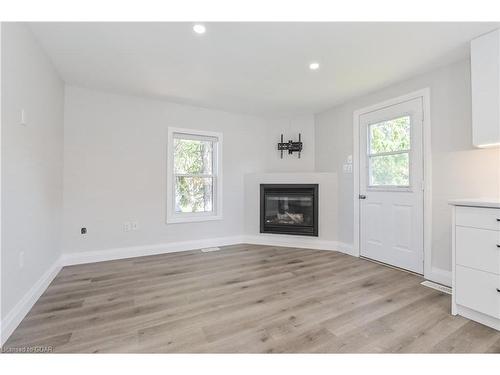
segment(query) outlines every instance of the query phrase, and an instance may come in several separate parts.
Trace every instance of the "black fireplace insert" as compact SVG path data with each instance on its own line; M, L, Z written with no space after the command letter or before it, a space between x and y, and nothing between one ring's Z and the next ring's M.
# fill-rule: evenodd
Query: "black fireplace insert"
M268 233L298 235L313 236L318 236L318 184L260 184L260 233Z

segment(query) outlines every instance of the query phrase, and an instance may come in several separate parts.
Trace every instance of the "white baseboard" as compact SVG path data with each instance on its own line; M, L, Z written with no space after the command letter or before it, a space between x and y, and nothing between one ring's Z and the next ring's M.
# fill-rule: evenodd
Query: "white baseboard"
M193 250L202 248L232 245L245 243L275 246L317 249L322 250L338 251L346 254L353 255L352 245L334 241L321 240L317 238L311 238L296 236L266 235L253 235L245 236L239 236L225 237L188 241L107 249L101 250L70 253L63 254L58 261L53 264L7 315L1 323L0 330L1 334L0 341L2 346L59 272L63 266L82 264L160 254Z
M161 254L199 249L209 247L225 246L243 243L243 236L234 236L230 237L225 237L188 241L136 246L89 251L69 253L62 254L62 265L65 266L105 261Z
M297 236L292 236L269 234L262 234L258 235L248 235L243 237L245 243L262 245L277 246L301 248L305 248L323 250L338 251L350 255L354 255L352 245L336 241L325 240L321 240L317 238Z
M359 256L358 252L355 251L353 247L353 244L350 244L342 242L337 241L337 247L338 251L355 257L359 257Z
M500 320L488 315L479 312L466 307L461 305L456 305L456 313L464 317L478 322L482 324L495 329L496 330L500 331Z
M245 235L168 243L118 248L63 254L59 260L51 266L7 315L0 325L0 344L3 345L58 273L63 266L91 263L112 260L192 250L210 247L225 246L245 243L263 245L316 249L321 250L338 251L353 256L357 256L351 244L340 242L307 237L264 234L257 235ZM451 286L451 272L433 267L430 275L425 275L427 279L447 286Z
M277 246L337 251L353 256L357 256L351 244L308 237L264 234L258 235L247 235L206 239L159 244L138 246L63 254L59 260L53 264L7 315L1 323L0 328L1 335L0 342L2 346L58 273L63 266L91 263L112 260L192 250L210 247L224 246L244 243L273 246ZM451 286L451 272L433 267L430 273L425 275L427 279L443 285Z
M347 244L335 241L320 240L316 238L311 238L296 236L266 235L244 235L240 236L224 237L199 240L175 242L171 243L157 244L89 251L62 254L61 265L65 266L97 262L143 256L185 251L210 247L224 246L244 243L275 246L307 248L323 250L333 250L353 255L352 245Z
M423 276L427 279L443 285L451 287L452 283L452 275L451 271L449 271L434 267L432 267L430 273L427 273Z
M6 316L1 322L0 335L0 345L3 345L28 313L36 302L44 292L52 281L57 275L62 268L60 260L59 258L37 281L30 289Z
M63 266L97 262L143 256L175 252L185 251L209 247L224 246L244 243L243 236L234 236L232 237L226 237L168 243L101 250L76 253L67 253L62 255L42 276L23 297L7 315L5 319L0 322L0 346L4 344L33 306L59 272Z

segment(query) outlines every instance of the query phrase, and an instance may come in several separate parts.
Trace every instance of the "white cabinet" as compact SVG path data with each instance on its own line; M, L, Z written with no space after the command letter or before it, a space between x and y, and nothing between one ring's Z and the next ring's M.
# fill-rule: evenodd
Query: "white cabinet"
M478 147L500 147L500 29L478 37L471 41L471 77L472 99L472 126L473 144Z
M500 275L485 272L471 268L457 265L456 270L456 304L464 306L497 319L500 318L500 299L496 289L500 280Z
M497 274L500 274L500 250L496 246L499 242L499 232L484 229L468 228L456 226L455 238L456 244L456 264Z
M473 202L469 202L470 206L466 206L459 202L453 202L453 226L452 230L453 286L452 311L454 315L458 314L494 328L500 331L500 202L492 201L489 207L483 202L476 203L482 207L475 207Z

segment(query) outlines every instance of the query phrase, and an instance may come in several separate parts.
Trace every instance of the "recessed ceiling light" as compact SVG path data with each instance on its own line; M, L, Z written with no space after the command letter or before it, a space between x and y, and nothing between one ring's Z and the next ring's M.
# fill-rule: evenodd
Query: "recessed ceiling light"
M312 70L318 70L320 66L321 65L317 62L313 62L309 64L309 69Z
M200 24L195 24L193 27L193 31L198 34L204 34L206 31L206 27L204 25Z

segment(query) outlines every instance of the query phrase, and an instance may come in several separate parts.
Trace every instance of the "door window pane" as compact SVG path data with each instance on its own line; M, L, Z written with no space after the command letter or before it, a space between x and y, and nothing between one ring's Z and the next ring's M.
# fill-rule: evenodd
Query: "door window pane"
M213 178L207 177L177 176L175 186L175 212L180 213L211 212L213 208Z
M409 152L404 153L399 153L390 155L370 156L369 159L369 186L392 186L409 187Z
M401 117L378 123L369 125L369 154L374 154L391 152L409 150L410 148L410 115Z

